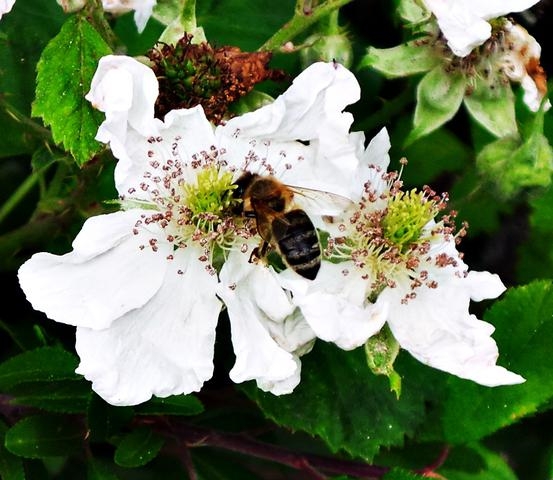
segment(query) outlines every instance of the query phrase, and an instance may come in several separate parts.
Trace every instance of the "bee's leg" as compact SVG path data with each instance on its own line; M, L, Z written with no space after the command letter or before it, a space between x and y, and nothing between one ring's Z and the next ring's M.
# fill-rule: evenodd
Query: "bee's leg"
M251 255L250 256L249 263L255 263L255 264L259 263L262 259L266 258L269 248L269 244L267 241L263 241L258 247L254 248Z

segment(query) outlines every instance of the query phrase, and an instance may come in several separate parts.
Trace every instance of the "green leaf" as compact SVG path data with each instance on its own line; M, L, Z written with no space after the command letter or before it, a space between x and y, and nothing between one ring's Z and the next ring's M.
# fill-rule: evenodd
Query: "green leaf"
M78 380L83 378L75 373L75 369L77 368L78 360L75 356L60 348L56 347L45 347L23 353L9 359L0 365L0 391L9 392L16 385L24 383L63 380Z
M34 406L50 412L67 413L84 413L87 409L91 392L89 383L84 381L60 381L58 382L35 382L19 385L10 392L14 398L11 403L17 405Z
M118 434L121 428L129 424L133 417L134 411L132 407L115 407L107 403L97 395L94 394L90 400L87 416L87 425L89 433L89 439L93 442L102 442L106 440L110 440L114 435Z
M110 467L103 462L93 458L89 458L87 466L87 480L118 480L118 478L113 472Z
M422 480L427 477L419 475L410 471L399 468L394 468L382 477L382 480Z
M164 439L155 433L150 429L145 427L141 427L134 430L123 438L116 449L114 457L115 463L120 466L129 468L142 466L146 464L156 457L164 443Z
M9 452L4 446L7 427L1 420L0 422L0 478L3 480L25 480L25 475L21 459Z
M551 278L553 270L553 223L551 220L553 217L553 186L550 185L548 189L540 192L535 192L535 196L530 201L531 212L529 217L530 231L527 241L523 244L519 250L519 261L517 267L518 279L523 283L540 278Z
M509 83L504 84L500 82L496 85L490 86L486 80L475 78L475 87L471 94L465 96L464 103L468 111L474 119L494 135L498 137L518 136L518 129L515 114L515 97Z
M179 415L188 416L200 414L204 409L202 404L194 395L181 395L179 396L172 396L165 398L154 397L149 401L136 407L136 413L139 415Z
M453 377L449 379L449 393L444 405L443 423L446 440L456 443L479 439L528 415L537 411L540 405L553 398L553 377L550 370L550 338L553 338L553 283L549 281L541 281L511 290L485 314L484 320L497 327L494 336L500 351L499 364L525 377L527 381L524 384L489 388Z
M441 63L440 57L435 54L434 50L427 45L418 41L414 41L394 47L385 49L381 49L370 47L360 63L360 68L369 67L376 69L388 78L394 78L403 77L420 73L426 72L438 67Z
M423 419L423 401L418 388L408 388L405 383L400 400L390 391L387 379L380 376L374 376L367 367L363 349L345 352L334 346L319 342L311 353L302 359L302 381L292 394L280 396L264 393L251 384L244 386L246 393L256 401L265 415L281 425L304 431L322 438L333 452L345 451L353 456L371 460L381 447L401 445L405 435L411 433Z
M479 456L479 461L477 461L469 455L467 455L467 448L460 449L460 455L456 455L456 449L452 451L443 467L439 469L439 473L449 480L517 480L517 478L507 463L504 457L478 444L473 444L469 446L471 453L475 453Z
M5 445L12 454L27 458L41 458L55 456L66 456L79 450L82 446L85 436L85 432L82 424L71 417L58 415L29 416L17 423L6 432Z
M93 109L89 102L84 98L90 87L92 78L100 58L110 53L108 46L85 18L77 15L68 19L57 36L45 47L38 65L36 98L33 107L33 115L42 117L45 124L51 127L54 141L72 153L79 165L83 165L104 147L94 139L99 125L103 119L103 114Z
M551 177L553 170L553 151L544 135L537 132L521 144L519 139L507 138L500 139L484 147L479 153L476 159L478 169L484 175L493 180L501 194L507 198L514 197L523 187L547 187L551 182Z
M464 97L467 81L464 75L456 72L448 72L441 66L437 66L423 77L418 86L417 91L417 104L414 117L414 129L408 137L406 141L406 145L423 136L428 134L444 124L452 118L458 110Z
M206 0L197 3L197 24L204 28L206 36L212 44L223 45L235 45L246 51L254 51L260 46L288 21L293 15L296 1L286 0L268 3L264 2L245 2L241 0L227 0L223 2L216 0Z
M44 2L44 0L26 0L16 2L11 12L2 17L0 25L0 89L3 99L9 106L9 110L16 110L19 114L30 118L31 104L34 98L36 67L40 54L49 40L57 34L64 20L64 15L62 10L56 2ZM0 125L2 125L2 140L0 144L0 157L4 157L32 152L37 143L33 139L36 133L30 126L15 120L13 116L5 112L4 108L0 107Z

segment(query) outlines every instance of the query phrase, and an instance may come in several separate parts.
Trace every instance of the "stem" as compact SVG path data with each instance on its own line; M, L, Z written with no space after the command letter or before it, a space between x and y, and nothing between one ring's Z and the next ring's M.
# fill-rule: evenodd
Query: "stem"
M189 425L182 425L178 428L178 437L187 443L188 447L215 447L282 464L304 472L314 479L325 479L319 471L324 471L330 474L342 474L360 478L365 477L373 477L380 478L389 471L389 467L376 466L356 461L338 459L312 454L296 453L281 447L251 439L239 434L218 432L207 428Z
M13 210L23 199L27 194L38 182L41 176L42 171L37 171L31 173L25 180L15 191L0 208L0 225L5 219Z
M278 49L287 42L291 40L324 17L343 6L351 2L353 0L330 0L307 11L304 8L304 0L298 0L295 7L294 16L280 29L257 50L273 51Z
M15 107L7 101L6 102L5 96L0 94L0 108L6 112L6 114L22 125L29 128L29 130L39 138L48 142L51 141L51 134L50 130L44 127L23 114Z

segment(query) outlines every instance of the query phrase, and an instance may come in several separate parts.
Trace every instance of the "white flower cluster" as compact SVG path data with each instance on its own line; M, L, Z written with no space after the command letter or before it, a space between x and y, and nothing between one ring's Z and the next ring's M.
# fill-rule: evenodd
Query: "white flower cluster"
M163 121L154 117L154 103L158 94L157 80L149 68L127 56L107 56L101 60L87 99L107 116L97 134L118 160L114 177L123 210L88 219L73 243L73 250L62 256L38 252L19 269L20 284L32 306L56 321L76 326L76 349L81 361L78 369L106 401L116 405L134 405L152 397L197 392L212 375L216 324L224 308L228 315L236 361L229 375L235 383L254 379L260 388L278 395L291 392L300 381L300 357L311 349L316 337L348 350L362 345L387 322L398 342L422 363L489 386L520 383L525 379L497 365L498 349L492 337L493 327L468 313L469 302L498 297L505 289L498 276L485 272L469 272L456 249L454 236L442 222L434 222L434 201L425 194L401 194L396 177L387 173L389 140L385 129L364 148L364 135L349 132L353 117L343 109L360 99L360 88L353 74L337 63L315 63L299 75L288 90L272 103L215 127L207 120L201 107L171 111ZM261 240L252 220L233 213L235 183L245 172L276 178L282 183L333 194L313 203L297 194L294 199L316 225L329 233L328 251L314 280L307 280L288 267L281 272L251 258ZM397 226L401 219L419 222L406 238ZM346 212L331 202L335 195L348 199Z

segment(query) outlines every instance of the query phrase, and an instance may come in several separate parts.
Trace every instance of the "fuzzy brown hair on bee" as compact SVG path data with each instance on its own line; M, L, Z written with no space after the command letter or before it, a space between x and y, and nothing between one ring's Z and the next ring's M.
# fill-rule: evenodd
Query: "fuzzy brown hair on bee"
M293 202L294 194L293 188L289 187L270 175L264 176L257 174L246 172L236 180L234 194L238 198L243 199L237 212L247 217L255 218L257 230L263 241L260 247L256 248L252 256L261 258L266 256L270 247L274 249L281 257L287 266L300 275L311 280L315 279L321 265L321 248L316 228L311 220L304 210L295 207Z

